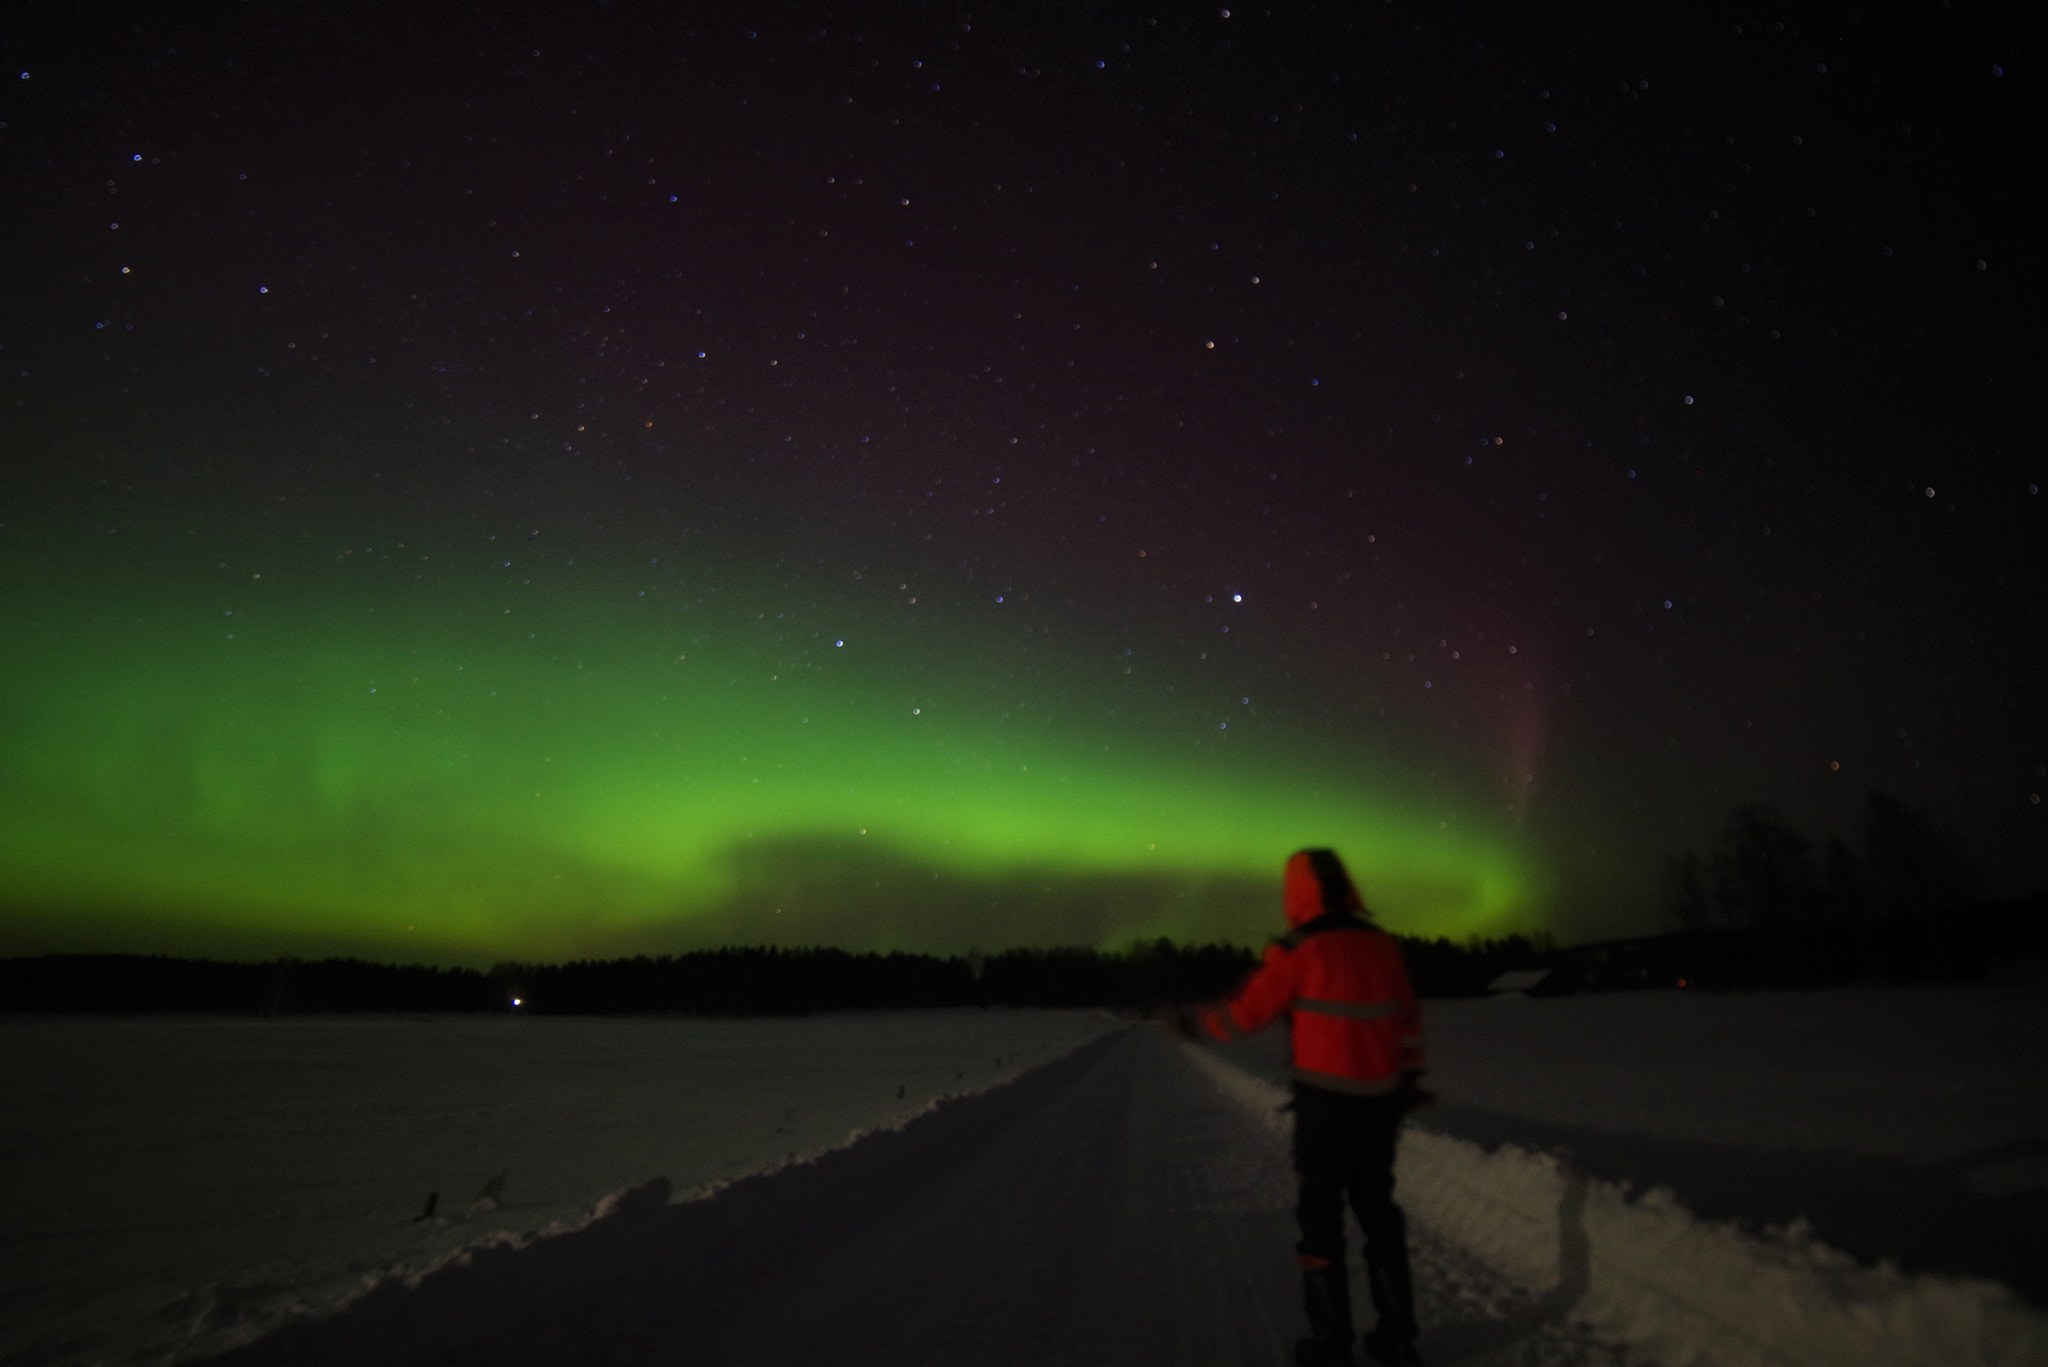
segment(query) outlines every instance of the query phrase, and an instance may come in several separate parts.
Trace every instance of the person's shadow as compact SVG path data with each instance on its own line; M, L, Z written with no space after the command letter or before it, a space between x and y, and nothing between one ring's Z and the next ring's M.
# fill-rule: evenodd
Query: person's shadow
M1565 1164L1565 1184L1558 1207L1559 1275L1558 1285L1503 1319L1468 1319L1423 1331L1416 1344L1423 1360L1440 1367L1480 1358L1531 1337L1545 1326L1562 1322L1587 1291L1590 1283L1590 1240L1585 1230L1584 1213L1589 1179L1573 1165Z

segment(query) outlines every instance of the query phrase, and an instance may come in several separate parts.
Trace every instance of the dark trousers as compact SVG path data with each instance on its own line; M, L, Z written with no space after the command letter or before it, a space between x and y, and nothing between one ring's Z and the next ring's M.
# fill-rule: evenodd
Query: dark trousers
M1296 1249L1305 1259L1324 1260L1341 1270L1346 1252L1344 1209L1347 1200L1365 1235L1365 1266L1378 1318L1376 1337L1403 1341L1417 1334L1404 1214L1393 1198L1395 1150L1405 1103L1399 1096L1354 1096L1299 1083L1295 1085L1294 1159L1299 1183L1298 1215L1301 1237Z

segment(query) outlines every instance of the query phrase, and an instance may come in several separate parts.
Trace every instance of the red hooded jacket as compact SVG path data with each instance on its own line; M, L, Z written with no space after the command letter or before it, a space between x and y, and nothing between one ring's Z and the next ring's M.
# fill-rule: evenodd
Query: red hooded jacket
M1320 884L1305 851L1288 860L1283 887L1285 911L1294 931L1269 945L1262 965L1228 1002L1200 1013L1201 1030L1221 1042L1258 1031L1289 1012L1293 1074L1302 1083L1351 1094L1376 1095L1394 1091L1404 1071L1423 1068L1421 1016L1394 938L1357 916L1364 909L1351 891L1345 914L1327 913Z

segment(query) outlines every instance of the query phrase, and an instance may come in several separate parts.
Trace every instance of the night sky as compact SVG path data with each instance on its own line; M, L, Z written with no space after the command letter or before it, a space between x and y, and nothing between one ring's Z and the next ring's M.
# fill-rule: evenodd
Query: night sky
M139 24L67 4L16 7L0 100L0 950L325 953L482 963L767 942L917 949L1262 937L1278 924L1278 870L1299 845L1334 844L1389 927L1433 936L1548 929L1568 940L1659 929L1656 870L1744 803L1770 803L1813 839L1850 832L1872 787L1953 825L1995 895L2046 882L2042 463L2017 201L2033 177L2037 70L2009 15L1929 4L1866 12L1694 4L1557 7L1340 3L1221 6L951 4L170 6Z

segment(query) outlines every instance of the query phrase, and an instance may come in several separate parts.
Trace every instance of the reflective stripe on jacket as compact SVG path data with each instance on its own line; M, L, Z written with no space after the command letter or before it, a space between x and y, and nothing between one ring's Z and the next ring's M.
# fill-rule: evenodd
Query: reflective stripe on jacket
M1379 1094L1395 1089L1403 1071L1424 1067L1420 1011L1406 975L1399 947L1391 936L1350 915L1319 916L1268 947L1262 966L1227 1003L1201 1013L1202 1032L1220 1042L1253 1033L1289 1013L1293 1071L1297 1080L1327 1089L1358 1094Z

